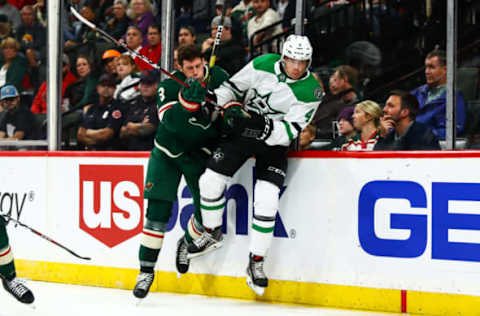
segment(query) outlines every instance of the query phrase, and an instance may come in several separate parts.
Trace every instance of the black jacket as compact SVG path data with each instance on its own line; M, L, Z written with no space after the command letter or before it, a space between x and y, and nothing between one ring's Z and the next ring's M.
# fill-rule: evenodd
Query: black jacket
M374 150L441 150L437 136L433 132L431 128L424 124L419 122L414 121L404 136L397 140L395 140L395 131L393 130L384 138L380 138L376 145L375 144Z

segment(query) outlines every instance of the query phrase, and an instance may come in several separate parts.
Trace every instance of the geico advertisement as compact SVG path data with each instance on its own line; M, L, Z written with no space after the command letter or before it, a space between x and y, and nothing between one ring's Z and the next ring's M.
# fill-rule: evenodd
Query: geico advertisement
M361 160L348 162L338 175L351 179L346 191L339 188L337 196L352 195L354 199L340 200L337 210L341 212L343 218L353 217L355 222L345 221L342 226L352 224L350 228L355 234L355 242L346 239L344 245L348 253L347 258L355 261L355 265L348 265L353 270L356 282L373 286L457 293L480 294L480 218L480 173L476 167L480 161L473 159L419 159L413 160L385 159L381 161ZM336 232L340 232L341 227L337 222Z

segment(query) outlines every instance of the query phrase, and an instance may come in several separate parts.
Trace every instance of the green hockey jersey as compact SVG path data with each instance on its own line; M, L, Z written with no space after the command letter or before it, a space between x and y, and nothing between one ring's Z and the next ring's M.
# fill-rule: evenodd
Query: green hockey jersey
M276 54L267 54L256 58L250 62L217 89L215 91L219 105L223 105L230 101L235 100L243 103L246 110L250 110L266 116L274 121L272 133L264 142L268 145L272 146L276 145L287 146L294 140L311 120L323 96L323 90L316 78L307 70L306 74L298 80L291 79L283 72L280 60L281 56Z
M160 122L156 133L154 143L155 147L163 152L171 158L175 158L180 156L185 152L191 152L207 146L218 137L218 132L215 124L210 119L203 116L200 109L194 111L183 106L178 101L179 92L181 91L182 85L173 79L169 78L160 83L157 92L158 117ZM209 84L209 89L215 89L224 81L228 78L228 74L220 67L214 66L211 70L211 76ZM187 79L184 73L176 70L173 75L184 82ZM208 74L208 67L205 67L205 79Z

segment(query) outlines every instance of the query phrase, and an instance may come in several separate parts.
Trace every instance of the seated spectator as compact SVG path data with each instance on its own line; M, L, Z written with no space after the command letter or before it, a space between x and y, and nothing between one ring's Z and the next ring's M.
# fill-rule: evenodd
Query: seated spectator
M324 139L331 139L333 135L332 123L337 117L342 109L349 105L351 105L358 101L357 95L355 89L358 83L358 72L355 68L345 65L341 65L336 68L329 80L329 93L324 98L321 104L314 115L313 122L317 127L317 138Z
M248 22L253 15L254 15L254 11L251 0L242 0L231 10L231 17L233 22L240 26L241 30L242 42L243 42L248 38L248 34L247 30Z
M127 31L126 38L126 44L128 48L134 51L139 54L142 47L143 36L139 29L135 26L130 26ZM145 62L140 59L133 54L127 51L122 54L127 55L128 55L132 57L137 65L138 66L145 64Z
M141 47L140 54L146 57L155 64L159 64L161 55L161 48L162 50L161 42L161 38L160 34L161 30L160 26L153 24L148 27L147 39L148 45ZM143 61L138 63L140 70L154 69L154 67Z
M95 87L97 83L96 77L93 73L92 68L92 64L89 58L83 55L79 55L76 60L76 71L77 81L69 85L66 89L64 94L64 98L69 99L70 109L79 109L89 104L93 103L95 96Z
M45 59L46 49L46 29L38 23L36 22L33 7L27 5L22 8L20 12L22 21L22 23L16 31L16 37L20 44L20 51L24 53L26 57L30 67L37 67L40 59L41 60Z
M122 38L125 34L130 23L130 21L126 13L127 11L127 4L125 0L115 0L113 6L113 17L107 20L107 21L103 28L106 32L116 39Z
M182 26L179 31L178 38L178 45L189 45L193 44L196 45L196 37L195 30L190 26Z
M133 60L130 56L126 55L121 55L115 59L116 65L117 74L120 80L120 82L116 87L113 98L118 101L122 103L126 103L131 101L140 95L140 93L138 90L138 86L140 79L136 73L138 72L138 68Z
M308 124L302 131L299 136L299 151L309 150L313 141L314 141L316 133L316 126L311 124Z
M14 33L10 24L8 20L8 17L2 14L0 14L0 40L2 40L8 37L14 37Z
M223 30L220 44L217 48L216 55L216 64L226 70L230 74L234 74L245 65L245 50L238 39L234 39L232 35L232 23L229 17L224 18ZM205 60L209 60L221 18L220 16L217 16L211 20L211 36L204 41L202 45L202 52L204 55Z
M116 75L116 65L115 58L121 56L120 52L114 49L107 49L102 55L102 62L104 66L104 73L110 73Z
M12 85L6 85L0 89L0 101L1 105L6 111L0 122L0 141L5 140L32 140L40 138L40 130L36 120L32 112L27 108L20 105L20 97L16 88Z
M380 138L373 150L440 150L439 142L437 137L433 132L431 128L424 124L416 121L416 116L420 109L417 99L412 95L405 91L399 90L393 90L390 94L383 109L383 116L380 120L380 129L382 138Z
M159 122L157 112L156 91L160 76L158 72L154 70L147 70L141 73L139 88L141 95L136 98L125 110L124 121L120 131L120 139L125 139L125 150L151 150L153 147L153 141Z
M352 137L356 135L356 132L353 125L353 118L354 106L348 106L343 108L338 116L337 121L338 126L339 136L334 139L331 143L320 148L320 150L332 150L336 151L341 150L342 146L349 141Z
M9 37L2 41L0 45L3 54L4 60L0 62L0 86L7 85L11 85L15 86L18 91L23 91L23 81L27 72L28 67L26 59L18 54L20 46L19 42L15 38Z
M446 129L446 85L447 75L446 56L445 51L439 50L434 50L428 54L425 60L425 68L426 84L419 87L411 92L417 99L420 105L420 110L416 118L417 122L424 123L432 128L434 133L441 139L445 139ZM466 110L463 95L457 91L456 116L456 128L458 134L463 134L466 116Z
M382 111L379 105L375 102L367 100L357 104L354 109L353 118L354 128L359 132L341 147L341 151L355 151L372 150L380 137L379 128L379 120L382 115Z
M21 17L18 9L14 6L10 4L9 4L7 0L0 0L0 14L7 16L9 21L12 26L13 30L17 30L21 23Z
M77 140L84 145L86 150L119 150L121 148L118 136L123 120L123 116L121 110L115 103L113 99L113 94L115 90L116 80L114 76L110 74L103 74L99 79L96 89L98 94L98 99L84 112L83 119L77 133Z
M181 70L181 68L178 62L178 47L176 47L175 49L174 47L173 58L173 69L176 70Z
M61 111L64 112L68 110L66 106L66 102L64 102L63 98L65 94L66 88L77 80L75 76L70 70L70 64L68 56L65 54L63 54L62 61L62 97L62 106ZM37 114L47 114L47 83L45 80L40 87L33 101L31 108L32 113Z
M140 31L142 35L143 43L141 44L146 45L147 43L147 35L148 27L154 22L154 18L152 12L152 8L150 0L131 0L129 8L130 10L129 16L132 22L132 25L136 26Z
M279 14L274 10L270 8L270 0L252 0L255 15L250 19L247 25L248 39L251 40L254 35L254 33L261 29L280 21L281 20ZM255 35L253 42L254 46L258 45L262 41L267 39L282 32L282 28L279 23L277 26L270 30Z
M98 37L98 33L86 25L82 23L82 25L80 25L78 33L75 39L71 40L67 40L64 45L66 50L71 50L77 48L82 45L92 44L90 45L95 48L96 41ZM93 7L89 5L84 5L80 12L83 17L90 22L95 23L95 15Z

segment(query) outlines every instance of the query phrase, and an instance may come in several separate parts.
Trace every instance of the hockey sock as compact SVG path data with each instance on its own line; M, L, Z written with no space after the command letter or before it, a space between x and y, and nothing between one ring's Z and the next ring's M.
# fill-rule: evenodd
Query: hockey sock
M195 240L200 237L204 230L204 229L201 223L197 220L193 214L192 215L187 225L187 229L185 232L185 239L187 243L188 244L192 243L194 239Z
M5 248L1 249L0 250L0 274L5 278L10 280L16 276L15 269L15 267L13 259L13 255L11 249L9 245L8 244Z
M140 269L142 272L153 273L155 265L163 243L164 234L166 229L167 223L161 222L152 221L147 219L143 229L142 234L141 242L139 251Z

